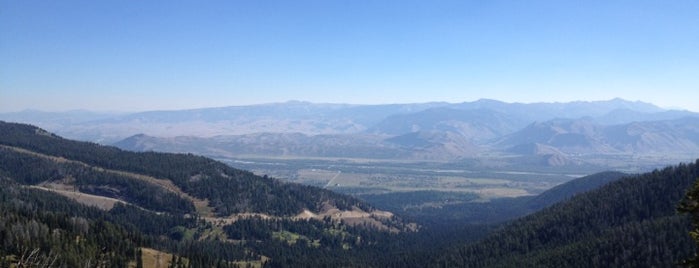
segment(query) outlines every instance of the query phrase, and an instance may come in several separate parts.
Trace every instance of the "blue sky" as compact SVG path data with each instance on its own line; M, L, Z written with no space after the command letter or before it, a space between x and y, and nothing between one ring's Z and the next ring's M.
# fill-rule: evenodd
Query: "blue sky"
M298 1L63 1L0 0L0 111L16 111L29 108L52 111L78 109L134 111L239 105L300 100L318 102L372 104L438 101L459 102L490 98L511 102L602 100L618 97L699 111L699 1L693 1L382 1L340 0Z

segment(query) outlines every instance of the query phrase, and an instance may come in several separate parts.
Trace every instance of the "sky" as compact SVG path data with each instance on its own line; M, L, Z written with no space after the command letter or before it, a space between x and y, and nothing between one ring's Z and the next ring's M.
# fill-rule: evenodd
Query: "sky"
M314 102L367 104L442 101L457 103L487 98L511 102L560 102L620 98L650 102L660 106L699 111L699 1L686 0L656 1L514 1L458 0L414 1L410 0L384 1L355 0L281 1L234 0L228 1L147 1L133 0L71 1L0 0L0 112L34 109L52 111L83 109L99 111L135 111L181 109L267 103L297 100Z

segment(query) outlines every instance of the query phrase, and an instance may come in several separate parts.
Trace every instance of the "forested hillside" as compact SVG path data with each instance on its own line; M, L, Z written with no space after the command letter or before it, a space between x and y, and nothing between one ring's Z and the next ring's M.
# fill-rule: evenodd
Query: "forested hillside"
M0 219L0 267L19 263L65 267L122 267L142 261L141 250L174 254L183 266L198 267L262 265L296 266L302 263L325 265L343 263L349 265L356 262L367 264L375 257L367 257L377 245L383 247L394 237L413 228L387 212L378 211L360 200L313 187L287 183L232 168L210 159L192 155L156 153L135 153L95 144L66 140L33 126L0 122L0 212L4 215Z
M196 198L207 200L218 216L226 216L236 213L263 213L281 216L293 216L307 209L317 213L324 204L329 204L343 210L348 210L355 206L368 211L372 209L359 200L325 190L296 184L286 184L274 179L257 176L249 172L235 169L224 164L207 158L189 154L141 153L128 152L116 148L89 143L67 140L32 126L1 122L0 127L0 145L5 145L4 160L3 168L20 173L24 183L33 184L45 181L63 179L70 174L81 189L92 192L101 190L96 187L89 187L91 181L98 180L115 188L128 188L133 190L145 185L134 180L128 180L116 172L106 174L97 172L101 169L129 172L170 181L184 192ZM14 147L45 155L63 158L74 162L60 162L25 158L36 158L30 155L16 156L22 153L12 153ZM179 210L186 212L193 210L192 205L182 204ZM72 175L72 171L77 171L78 175ZM105 176L109 178L98 179Z
M671 267L692 255L695 245L688 234L690 221L686 215L678 215L676 209L688 188L699 176L699 161L619 180L585 194L578 195L573 198L511 223L477 243L454 248L437 257L430 265L445 267L647 267Z

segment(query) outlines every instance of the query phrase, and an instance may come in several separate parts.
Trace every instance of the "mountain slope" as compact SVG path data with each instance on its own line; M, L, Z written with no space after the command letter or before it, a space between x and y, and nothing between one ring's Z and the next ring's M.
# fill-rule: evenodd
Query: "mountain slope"
M627 101L620 99L586 102L582 101L563 103L508 103L495 100L483 99L473 102L467 102L440 107L436 107L416 112L390 116L374 126L368 131L397 135L420 130L445 130L459 132L478 141L483 141L511 133L535 121L546 121L561 118L571 119L580 118L600 118L611 117L604 122L613 122L617 124L628 123L641 116L650 116L654 118L675 119L694 114L689 112L667 111L648 103ZM618 113L621 111L626 111L637 116L614 116L614 112Z
M601 267L618 266L631 267L670 266L694 253L693 242L688 235L689 223L688 217L677 215L676 208L688 188L699 176L699 161L691 164L685 164L619 180L587 193L575 196L571 199L515 221L477 243L459 247L444 254L435 260L436 266L485 267L527 267L536 266Z
M687 117L673 120L642 122L638 122L622 125L612 126L605 128L604 136L608 144L621 151L637 153L695 153L699 151L699 117Z
M424 131L434 131L459 133L470 141L477 142L481 142L507 134L519 129L522 121L520 117L491 110L483 109L460 109L442 107L438 108L433 108L415 113L390 116L368 130L370 132L391 135L400 135L413 132Z
M217 157L234 157L244 155L250 155L268 157L290 156L301 157L354 158L377 159L413 159L448 160L466 156L473 156L481 150L458 133L448 132L425 132L410 133L389 138L377 135L365 134L339 134L315 135L311 136L299 133L261 133L227 136L219 136L207 138L187 136L173 137L154 137L141 134L129 137L112 145L125 150L144 152L153 151L181 153L188 152Z
M243 155L249 155L275 157L284 156L321 157L353 157L379 159L390 158L401 158L409 156L410 152L397 146L383 142L381 137L358 134L352 135L348 134L320 135L311 136L299 133L257 133L241 135L219 136L207 138L185 136L166 138L143 135L136 135L113 144L114 146L131 151L150 151L155 150L165 152L194 152L204 155L231 157Z
M364 254L377 245L384 245L397 233L415 229L390 213L377 210L357 199L317 188L282 182L235 169L210 159L193 155L156 153L136 153L90 143L67 140L30 125L0 122L0 210L3 216L0 220L0 266L16 265L25 256L43 262L57 256L59 267L81 267L100 262L122 267L139 259L136 249L146 247L175 254L188 260L195 267L231 267L233 262L243 261L257 266L267 263L271 265L296 266L305 263L315 263L319 265L367 263L356 254Z
M495 111L506 114L515 115L523 119L527 122L540 121L545 121L557 118L601 117L613 111L622 109L644 114L650 114L662 112L665 110L652 104L638 101L633 102L618 98L602 101L582 101L546 103L507 103L495 100L482 99L474 102L468 102L456 105L455 108L466 109L486 109ZM619 122L623 124L628 122Z
M566 200L575 196L598 188L609 183L630 175L624 173L608 171L590 175L575 179L557 186L545 191L538 195L526 201L525 206L531 211L537 211L547 207Z
M643 112L630 109L621 108L612 111L600 117L594 117L595 122L605 125L615 125L626 124L634 122L653 121L658 121L673 120L688 117L695 117L698 115L692 112L686 111L672 110L652 112Z
M120 188L129 188L125 185L139 183L144 187L163 188L158 185L134 177L147 177L171 182L180 191L177 195L187 194L194 198L205 200L218 216L227 216L238 213L264 213L280 216L292 216L307 210L320 214L324 206L330 205L341 210L352 210L354 206L371 212L372 208L356 199L313 187L283 183L274 179L254 175L250 172L234 169L222 163L203 157L182 154L146 153L135 153L89 143L66 140L37 128L26 125L0 122L0 145L3 145L4 167L17 174L36 172L43 172L47 174L26 174L19 177L32 178L27 184L48 183L69 180L83 190L90 189L91 193L113 194L109 197L120 197ZM68 161L58 162L43 158L38 158L21 150L63 159ZM88 186L94 183L105 183L99 179L107 176L112 183L107 186ZM51 172L45 170L56 170Z

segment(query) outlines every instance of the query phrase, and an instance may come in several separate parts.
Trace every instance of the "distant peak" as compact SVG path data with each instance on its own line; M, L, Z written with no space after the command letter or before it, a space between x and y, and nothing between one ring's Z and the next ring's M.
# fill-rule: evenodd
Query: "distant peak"
M507 103L499 100L492 99L483 98L479 99L472 103L481 104L503 104Z
M609 101L614 102L631 102L629 101L628 101L625 99L618 97L612 99Z
M138 139L149 138L151 137L143 133L139 133L141 134L136 134L130 137L126 138L127 139Z

